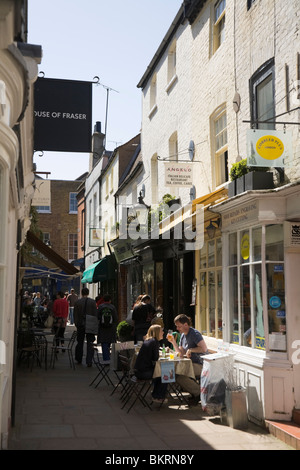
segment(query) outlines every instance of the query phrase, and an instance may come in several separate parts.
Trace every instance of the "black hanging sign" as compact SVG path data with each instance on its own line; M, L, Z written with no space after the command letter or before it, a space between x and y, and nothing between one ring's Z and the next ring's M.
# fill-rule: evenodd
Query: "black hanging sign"
M34 150L46 151L91 152L92 110L92 83L88 82L56 79L38 78L35 84L34 95L34 115L35 119L34 132Z

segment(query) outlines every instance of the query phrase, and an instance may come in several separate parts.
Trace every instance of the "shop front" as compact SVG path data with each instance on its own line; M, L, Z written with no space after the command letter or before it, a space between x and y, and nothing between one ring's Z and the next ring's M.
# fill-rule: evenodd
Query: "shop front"
M249 419L258 424L263 424L265 419L284 420L291 420L293 408L300 408L300 369L296 347L300 342L300 291L299 287L300 245L300 185L295 184L269 191L250 191L214 206L211 210L222 219L222 237L214 239L214 245L208 241L200 252L197 266L200 283L198 298L199 305L200 327L207 340L209 348L217 349L221 342L229 343L231 351L235 354L235 370L237 384L246 387Z

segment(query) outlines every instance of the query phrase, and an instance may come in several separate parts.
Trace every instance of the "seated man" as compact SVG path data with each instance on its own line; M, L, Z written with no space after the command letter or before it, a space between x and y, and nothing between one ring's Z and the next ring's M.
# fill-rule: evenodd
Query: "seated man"
M207 346L200 332L190 326L191 324L190 318L183 314L181 314L174 318L174 322L178 331L181 335L178 346L174 337L170 341L173 345L175 350L179 353L182 358L185 355L192 360L194 371L196 377L201 375L203 361L201 355L207 354ZM178 375L176 377L177 383L181 386L183 390L193 395L189 401L191 405L198 403L200 398L200 386L197 381L188 376Z

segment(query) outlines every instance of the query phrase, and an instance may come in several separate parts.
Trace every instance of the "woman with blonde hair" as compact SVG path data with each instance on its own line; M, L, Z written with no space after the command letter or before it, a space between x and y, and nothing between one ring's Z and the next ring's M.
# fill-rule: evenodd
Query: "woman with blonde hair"
M163 330L160 325L151 325L147 332L145 339L137 357L135 365L135 374L137 378L142 379L152 379L155 364L155 363L159 358L159 342L163 337ZM166 402L165 396L167 389L167 384L162 384L160 376L152 380L153 385L152 398L154 402Z

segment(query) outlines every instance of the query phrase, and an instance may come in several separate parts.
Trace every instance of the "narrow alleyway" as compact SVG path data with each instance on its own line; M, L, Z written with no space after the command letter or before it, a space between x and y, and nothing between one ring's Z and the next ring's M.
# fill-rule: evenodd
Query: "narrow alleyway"
M97 373L96 367L88 368L83 365L77 366L75 371L70 369L67 354L60 354L54 369L47 370L35 366L32 371L23 363L17 370L17 384L15 425L10 434L8 450L103 450L109 455L111 450L128 451L134 450L141 451L150 450L167 451L220 450L291 450L289 447L269 434L264 430L250 423L247 431L237 430L221 424L219 416L210 417L203 412L200 406L188 408L184 406L180 409L169 404L159 409L156 403L151 411L138 404L128 413L121 409L120 396L118 391L111 397L112 388L102 382L97 388L89 385Z

